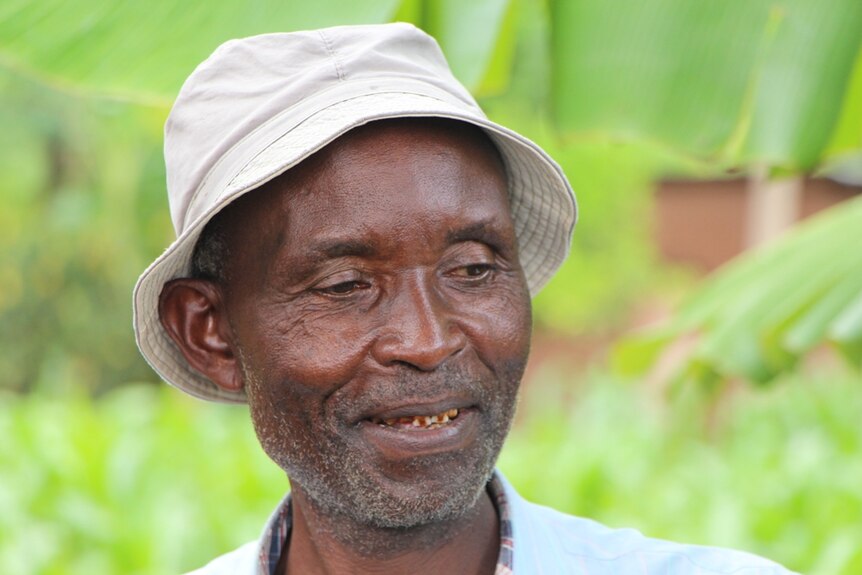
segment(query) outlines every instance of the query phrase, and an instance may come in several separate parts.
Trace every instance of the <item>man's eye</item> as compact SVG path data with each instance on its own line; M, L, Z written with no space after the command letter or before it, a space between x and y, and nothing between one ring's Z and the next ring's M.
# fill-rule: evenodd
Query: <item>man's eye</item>
M490 264L472 264L459 268L455 270L455 275L472 279L480 279L489 275L493 270L493 266Z
M319 291L331 295L348 295L365 287L365 284L359 281L347 281L319 288Z

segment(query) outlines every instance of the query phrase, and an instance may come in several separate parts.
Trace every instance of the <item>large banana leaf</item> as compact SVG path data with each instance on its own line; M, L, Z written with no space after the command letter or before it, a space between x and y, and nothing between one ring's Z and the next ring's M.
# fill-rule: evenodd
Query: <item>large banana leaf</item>
M713 2L670 0L606 2L602 0L551 0L549 13L554 107L563 133L656 141L685 154L746 164L752 162L806 169L816 165L834 132L862 38L862 4L856 0L756 0ZM66 87L128 99L168 104L191 69L225 39L251 34L359 22L380 22L395 18L413 21L438 37L458 77L479 93L495 93L507 85L516 37L517 3L513 0L479 0L467 3L450 0L321 0L317 2L213 2L202 4L164 1L150 3L83 0L79 2L8 0L0 6L0 64ZM846 139L859 136L858 113L842 114L841 131L832 149L847 148Z
M689 347L683 361L676 364L673 376L707 382L722 378L737 377L763 383L792 368L805 354L824 342L832 344L853 364L862 366L862 230L862 201L860 197L818 215L789 233L780 241L743 255L721 270L698 291L666 325L635 334L618 347L616 355L618 367L629 373L641 373L655 364L671 342L689 340Z
M395 12L399 0L317 0L313 2L290 0L279 2L194 2L162 1L150 2L81 0L73 2L58 0L5 0L0 6L0 57L5 65L63 86L103 93L120 98L168 103L177 92L186 76L223 41L232 38L261 33L303 29L328 25L387 21Z
M552 0L553 95L556 114L564 131L575 134L594 132L626 139L648 139L693 155L717 159L724 163L757 163L806 170L816 165L834 130L862 38L862 3L857 0L753 0L708 2L689 0L619 0Z
M842 154L857 154L862 146L862 49L858 54L850 81L850 86L845 96L843 108L830 144L824 154L827 158Z
M412 21L437 36L457 76L479 93L499 91L506 86L514 44L514 4L509 0L480 0L468 3L445 0L343 0L241 2L225 1L194 3L173 1L131 2L6 0L0 7L0 64L64 88L129 100L168 105L188 73L218 45L231 38L255 34L313 28L330 25L385 22L394 19Z
M507 87L514 52L516 32L515 25L516 8L514 0L475 0L468 2L457 0L404 0L394 19L412 22L435 37L445 53L455 75L478 96L499 92Z

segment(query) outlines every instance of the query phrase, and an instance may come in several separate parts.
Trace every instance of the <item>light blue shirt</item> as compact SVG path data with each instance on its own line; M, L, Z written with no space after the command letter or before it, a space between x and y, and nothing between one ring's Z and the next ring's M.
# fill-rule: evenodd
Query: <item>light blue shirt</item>
M512 525L514 575L792 575L790 571L772 562L744 552L703 546L687 545L649 538L634 529L612 529L592 520L571 516L527 501L497 472L503 485ZM219 558L189 575L260 575L262 549L281 513L285 500L273 514L260 541L249 543Z
M566 515L555 510L526 501L503 479L511 511L514 547L514 575L677 575L790 575L790 571L772 562L744 552L701 546L680 544L646 537L635 529L612 529L592 520Z

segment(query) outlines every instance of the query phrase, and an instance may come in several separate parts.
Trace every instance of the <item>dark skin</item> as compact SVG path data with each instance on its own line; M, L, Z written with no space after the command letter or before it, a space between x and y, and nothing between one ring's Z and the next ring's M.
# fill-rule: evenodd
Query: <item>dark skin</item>
M294 521L288 553L279 570L290 574L443 572L450 573L494 573L499 546L499 522L484 485L507 431L529 347L530 304L507 199L505 173L493 147L473 129L450 122L411 120L374 123L350 132L273 182L235 202L220 223L229 247L225 281L183 278L165 284L160 301L161 321L191 365L222 388L247 391L252 418L263 448L290 475ZM459 414L444 426L384 426L382 419L430 415L455 409Z

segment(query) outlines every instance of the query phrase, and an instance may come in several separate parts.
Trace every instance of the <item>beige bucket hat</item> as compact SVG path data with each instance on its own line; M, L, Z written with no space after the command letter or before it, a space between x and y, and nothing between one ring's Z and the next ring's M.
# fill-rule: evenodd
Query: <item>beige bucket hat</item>
M301 32L263 35L226 42L194 70L181 89L165 126L165 154L169 203L177 240L140 276L134 291L134 325L138 346L150 365L169 383L194 396L212 401L245 403L245 393L224 391L190 366L159 321L158 298L165 282L190 275L193 249L206 223L230 202L288 170L351 129L379 119L405 117L442 117L468 122L485 130L501 152L507 173L510 200L523 267L531 294L535 295L566 259L577 210L572 190L562 170L540 147L521 135L488 120L468 91L454 78L435 40L410 24L348 26Z

